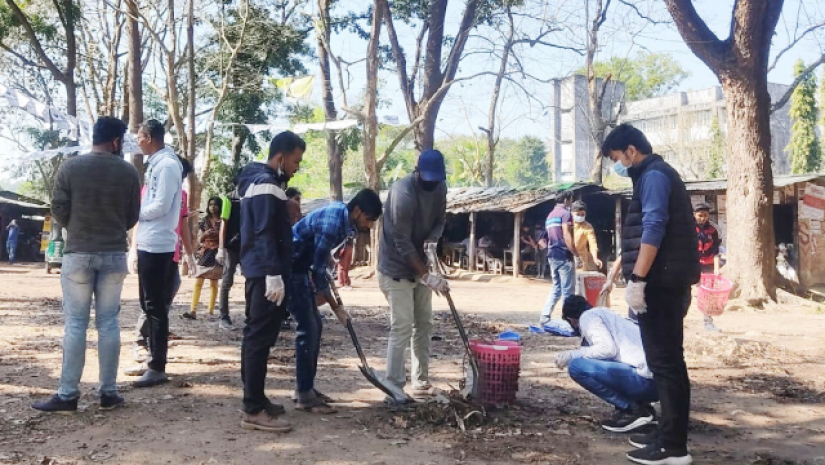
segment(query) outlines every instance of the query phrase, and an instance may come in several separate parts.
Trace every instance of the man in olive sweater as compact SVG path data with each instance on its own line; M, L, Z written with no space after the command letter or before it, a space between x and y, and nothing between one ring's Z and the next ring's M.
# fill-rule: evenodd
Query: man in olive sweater
M100 368L100 410L109 410L121 405L125 402L117 393L116 379L120 349L120 335L119 318L122 286L127 273L127 231L137 223L140 207L140 183L136 169L122 158L123 140L127 125L113 117L100 117L94 126L92 152L69 159L62 165L57 173L52 203L52 212L56 221L67 228L68 234L61 271L61 282L63 293L63 309L65 317L64 355L59 390L51 399L31 405L34 409L47 412L76 412L80 392L78 387L85 363L86 337L92 298L95 302L95 322L98 332L98 353Z
M429 346L432 323L432 290L441 293L449 291L449 285L443 277L428 273L425 243L436 243L441 236L445 225L447 187L445 182L446 173L443 155L435 150L427 150L420 154L415 172L392 185L384 208L384 222L381 236L378 261L379 285L388 300L391 311L391 327L388 345L387 379L400 387L406 385L405 354L412 341L412 356L411 361L413 397L425 397L432 393L428 377Z

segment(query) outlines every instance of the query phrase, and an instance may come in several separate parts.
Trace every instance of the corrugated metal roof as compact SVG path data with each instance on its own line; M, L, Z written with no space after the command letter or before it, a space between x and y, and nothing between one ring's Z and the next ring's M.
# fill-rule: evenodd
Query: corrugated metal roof
M553 200L559 192L567 190L574 191L584 190L597 191L602 190L600 186L584 183L562 183L541 187L496 187L486 188L482 187L452 188L448 190L447 203L447 213L491 212L521 212L539 204Z
M46 204L20 195L10 191L0 191L0 203L8 204L18 206L18 207L34 209L42 211L49 211L50 207Z
M778 175L773 179L774 188L782 188L796 184L817 180L821 180L825 181L825 175L813 173L812 174L794 175ZM727 190L727 179L717 179L715 180L693 181L685 182L686 189L690 192L700 192L723 191ZM632 189L616 191L623 195L632 195Z

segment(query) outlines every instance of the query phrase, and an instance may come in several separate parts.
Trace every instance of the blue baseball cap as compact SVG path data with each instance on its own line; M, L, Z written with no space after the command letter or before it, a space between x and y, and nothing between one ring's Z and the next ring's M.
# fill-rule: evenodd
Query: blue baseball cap
M430 149L421 153L418 159L417 166L421 179L426 182L440 182L446 180L446 172L443 154L439 150Z

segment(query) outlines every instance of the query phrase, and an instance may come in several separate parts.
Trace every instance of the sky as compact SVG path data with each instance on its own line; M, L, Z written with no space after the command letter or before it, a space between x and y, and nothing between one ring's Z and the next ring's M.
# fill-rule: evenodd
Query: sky
M719 85L716 77L688 48L673 24L652 24L641 20L629 9L614 0L600 40L602 44L597 60L614 56L632 56L643 50L670 54L690 75L678 86L681 91L701 89ZM485 76L453 86L439 114L436 138L448 138L452 135L482 134L479 126L486 127L493 78ZM551 103L550 85L526 80L521 82L530 92L533 98L528 98L513 85L506 86L502 99L500 124L503 137L542 136L550 120L541 106ZM825 3L817 0L786 0L772 49L774 55L793 40L794 32L803 30L814 21L825 21ZM539 47L521 51L522 62L531 74L541 79L563 77L584 65L584 58L574 53ZM793 81L792 71L794 62L800 58L808 62L815 60L825 51L825 31L806 37L781 58L769 76L771 82L789 84ZM733 0L694 0L695 5L700 15L721 40L728 37ZM585 19L583 11L584 0L567 0L565 5L555 0L541 11L545 16L557 17L560 25L575 30L579 42L583 41ZM386 107L379 110L379 115L397 115L403 124L408 121L396 73L384 70L380 76L382 84L381 97ZM483 41L472 38L466 49L474 53L463 60L457 77L497 69L497 63L477 53ZM362 58L367 43L352 35L335 40L332 48L349 62ZM671 19L660 0L636 1L644 15L666 22ZM350 100L359 95L364 84L364 63L359 63L350 69L351 77ZM416 31L396 22L407 56L408 63L412 61ZM464 2L451 0L448 12L447 34L455 34ZM561 33L547 38L562 44L573 45L569 34ZM491 37L496 32L483 26L475 34ZM352 10L353 2L342 2L337 11ZM534 13L543 1L527 0ZM535 27L522 22L524 29L535 31ZM822 76L821 69L817 71L817 78ZM381 43L389 43L384 35Z

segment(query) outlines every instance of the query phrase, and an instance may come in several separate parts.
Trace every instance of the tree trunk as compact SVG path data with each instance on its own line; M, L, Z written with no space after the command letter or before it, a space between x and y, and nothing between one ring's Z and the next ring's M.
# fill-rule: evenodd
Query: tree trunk
M772 300L776 298L774 281L775 267L771 154L770 121L765 115L769 115L770 105L766 75L754 77L728 77L721 80L726 99L727 122L728 166L737 168L729 171L727 189L727 221L730 226L726 240L728 247L727 255L729 266L726 274L738 284L743 298L755 298L769 296Z
M319 63L322 79L322 96L326 122L337 120L337 115L331 81L330 57L327 48L331 37L330 22L330 8L331 0L318 0L318 7L321 17L322 29L317 37L317 46ZM327 141L330 194L331 200L343 200L343 177L342 173L344 148L338 142L333 132L327 131L326 137Z
M488 114L488 122L486 130L487 148L488 155L486 164L485 179L487 187L492 187L494 183L493 178L495 166L495 153L496 143L495 139L496 129L496 113L502 84L508 65L509 57L513 44L515 33L515 28L512 13L508 5L506 11L509 23L509 32L504 45L499 69L495 81Z
M123 122L129 121L130 107L129 102L130 98L130 94L129 77L130 73L129 70L130 66L124 66L124 77L122 83L122 96L121 94L122 101L121 112L120 117Z
M129 38L128 42L129 94L129 129L132 134L137 134L139 125L144 121L143 108L142 75L141 46L141 39L138 21L138 11L137 0L127 0L128 11L127 20Z
M188 0L187 34L188 98L187 108L188 112L188 122L186 130L188 146L187 151L194 168L194 160L196 156L195 123L196 107L196 85L195 66L194 37L194 0ZM201 203L202 192L204 185L208 160L203 160L204 171L199 178L193 170L188 177L189 183L189 201L191 209L198 209ZM203 157L210 157L211 136L210 136ZM190 226L195 226L197 219L190 219ZM194 240L196 228L190 227ZM184 128L178 128L182 132Z
M244 126L235 126L233 130L233 138L231 143L232 165L233 169L237 169L240 164L243 147L249 135L248 129Z
M435 103L427 110L427 114L423 121L414 129L414 135L415 147L418 153L434 148L434 133L437 120L438 112L441 102ZM421 102L418 109L422 110L426 108L426 102Z
M380 193L380 169L377 165L377 148L378 122L376 113L377 105L377 93L379 61L379 46L381 26L386 8L386 0L375 0L370 38L368 44L366 66L367 83L364 110L365 119L364 124L365 137L364 144L364 162L367 181L367 187ZM370 256L370 266L373 274L377 269L377 261L380 244L380 234L383 223L380 217L370 235L371 239Z

